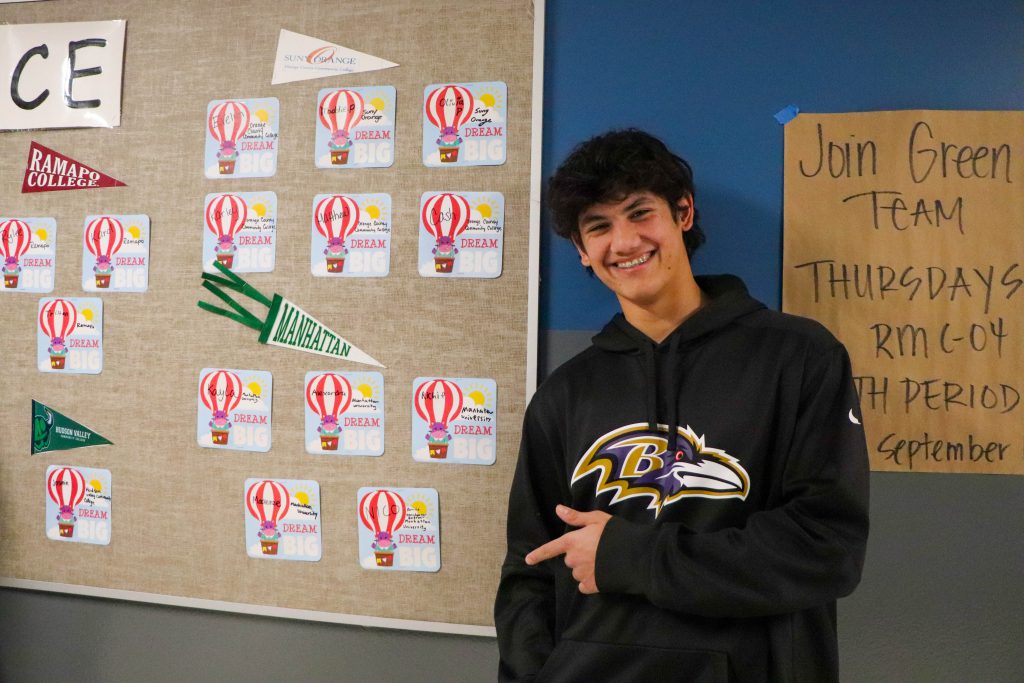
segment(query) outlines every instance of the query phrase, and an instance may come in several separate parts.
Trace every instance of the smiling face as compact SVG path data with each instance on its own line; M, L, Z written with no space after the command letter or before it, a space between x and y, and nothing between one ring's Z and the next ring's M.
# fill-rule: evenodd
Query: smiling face
M665 199L649 192L635 192L618 201L594 204L581 213L578 222L580 230L578 240L574 240L584 266L591 267L596 275L616 296L627 318L631 320L636 312L669 313L683 306L696 287L682 235L692 228L694 213L690 196L680 199L675 214Z

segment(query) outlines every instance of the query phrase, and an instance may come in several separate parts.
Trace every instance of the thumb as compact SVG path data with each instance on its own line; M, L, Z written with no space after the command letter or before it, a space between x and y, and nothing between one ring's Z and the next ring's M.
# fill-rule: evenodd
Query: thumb
M564 505L557 505L555 510L558 517L569 525L576 526L582 526L580 519L583 513Z

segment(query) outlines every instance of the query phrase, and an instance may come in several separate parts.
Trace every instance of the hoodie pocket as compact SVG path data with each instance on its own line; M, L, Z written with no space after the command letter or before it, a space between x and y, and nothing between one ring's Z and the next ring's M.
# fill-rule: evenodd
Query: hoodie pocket
M563 639L555 648L537 677L537 683L623 683L655 681L685 681L689 683L729 683L728 657L724 652L653 647L571 640Z

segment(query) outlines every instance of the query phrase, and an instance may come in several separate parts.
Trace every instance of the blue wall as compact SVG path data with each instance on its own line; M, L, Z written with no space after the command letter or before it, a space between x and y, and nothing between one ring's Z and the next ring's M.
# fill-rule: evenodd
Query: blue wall
M1024 4L1018 0L959 2L951 0L864 0L853 2L724 0L716 2L594 0L587 2L549 0L547 23L543 170L546 179L577 142L610 128L632 126L649 130L690 161L695 170L698 207L708 240L694 260L697 273L732 272L743 277L754 295L773 308L780 306L783 129L772 115L791 103L810 113L900 109L1024 109ZM585 275L571 246L546 232L542 260L541 328L551 330L597 330L618 308L600 282Z

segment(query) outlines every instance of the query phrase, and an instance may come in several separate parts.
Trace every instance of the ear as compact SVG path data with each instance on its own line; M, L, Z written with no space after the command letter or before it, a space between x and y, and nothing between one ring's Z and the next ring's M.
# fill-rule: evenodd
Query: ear
M677 205L678 219L683 232L690 230L693 227L695 211L693 204L693 199L692 195L685 195L677 201Z
M591 267L591 263L590 259L582 245L582 239L579 234L572 235L571 241L579 253L581 262L584 267Z

